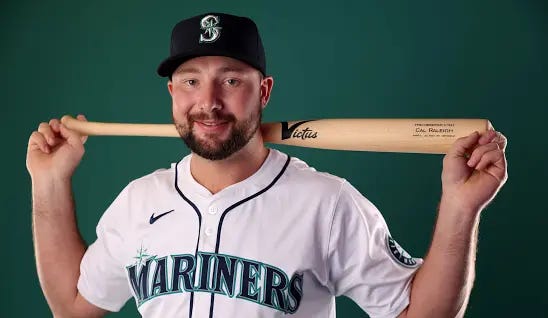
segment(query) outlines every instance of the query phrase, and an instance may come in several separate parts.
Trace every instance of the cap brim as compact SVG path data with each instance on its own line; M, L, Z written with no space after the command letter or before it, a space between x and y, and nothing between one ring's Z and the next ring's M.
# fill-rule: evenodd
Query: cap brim
M192 58L193 56L187 54L183 55L182 55L170 57L161 62L157 69L157 74L162 77L166 77L171 76L171 75L178 67L180 65L187 60Z
M157 69L157 74L162 77L167 77L171 76L176 69L183 63L193 58L203 56L221 56L230 57L236 59L245 63L249 65L263 73L263 72L258 65L253 65L250 61L246 59L241 56L237 56L229 53L224 50L212 50L210 47L206 50L200 50L170 57L161 62Z

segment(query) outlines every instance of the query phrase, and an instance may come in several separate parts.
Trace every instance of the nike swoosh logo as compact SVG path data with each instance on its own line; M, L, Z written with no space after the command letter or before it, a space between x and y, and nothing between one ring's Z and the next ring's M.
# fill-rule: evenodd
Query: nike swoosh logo
M313 120L307 120L305 121L301 121L294 124L290 127L288 122L281 122L282 126L281 133L282 134L281 139L283 140L291 138L292 135L296 128L304 123L312 121Z
M166 212L165 212L156 216L154 216L154 212L151 216L149 220L150 225L151 224L155 223L158 219L174 211L175 210L171 210Z

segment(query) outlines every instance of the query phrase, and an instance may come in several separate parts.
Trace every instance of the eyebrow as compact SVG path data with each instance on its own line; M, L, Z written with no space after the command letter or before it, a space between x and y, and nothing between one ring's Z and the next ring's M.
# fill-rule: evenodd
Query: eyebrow
M177 71L177 73L200 73L200 72L197 68L189 67L185 67L187 68L182 68Z
M226 66L219 69L220 74L221 73L236 72L240 73L244 72L244 69L240 67L228 66ZM187 73L198 74L202 72L198 69L194 67L184 67L177 71L177 73Z
M220 70L221 73L235 72L239 72L240 73L244 72L244 69L240 67L226 66L228 67L222 67Z

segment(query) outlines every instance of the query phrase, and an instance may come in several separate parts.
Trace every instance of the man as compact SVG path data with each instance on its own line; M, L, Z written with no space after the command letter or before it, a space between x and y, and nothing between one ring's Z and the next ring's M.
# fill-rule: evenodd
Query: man
M27 167L32 178L34 235L38 274L48 304L56 317L98 317L120 309L132 295L142 315L148 317L278 317L288 313L296 317L335 317L335 296L347 295L373 317L456 317L464 314L472 286L479 215L507 179L504 136L497 132L475 133L456 141L444 159L442 175L443 193L431 246L424 260L412 258L393 240L379 210L343 179L316 171L301 161L264 145L259 128L262 110L268 103L274 79L267 75L263 46L255 24L249 19L225 14L211 13L184 20L175 26L172 33L171 54L158 68L159 75L167 77L174 122L182 138L192 152L176 164L133 181L121 192L102 217L97 228L98 239L87 249L77 230L71 188L71 177L83 155L85 138L68 129L56 119L41 124L29 139Z

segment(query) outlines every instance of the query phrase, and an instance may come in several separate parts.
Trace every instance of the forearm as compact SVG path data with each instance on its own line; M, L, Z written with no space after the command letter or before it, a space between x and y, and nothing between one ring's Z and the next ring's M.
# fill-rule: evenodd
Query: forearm
M77 282L79 275L79 266L86 248L77 227L70 181L57 181L33 180L32 188L33 198L33 231L35 252L38 274L44 294L53 313L60 316L65 316L72 306L77 296Z
M463 317L469 298L475 274L475 260L479 221L479 214L475 211L462 211L458 206L451 204L442 198L431 245L423 264L417 273L414 279L411 292L410 304L407 311L407 317Z

